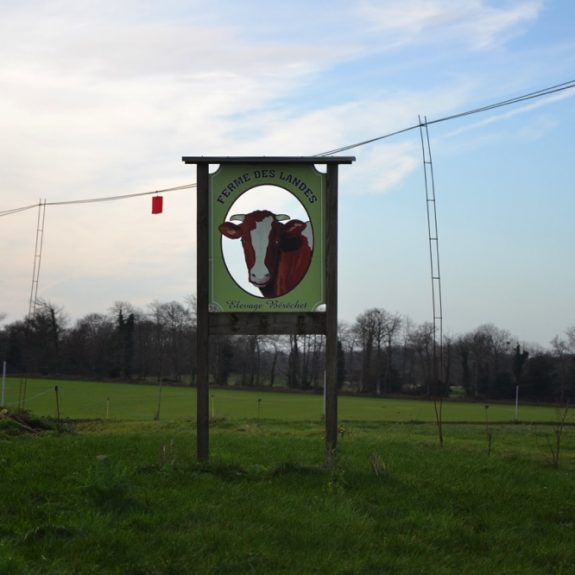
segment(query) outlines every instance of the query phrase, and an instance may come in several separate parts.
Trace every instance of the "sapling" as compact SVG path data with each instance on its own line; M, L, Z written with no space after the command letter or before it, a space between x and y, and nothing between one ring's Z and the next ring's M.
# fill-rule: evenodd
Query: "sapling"
M547 443L549 451L551 464L555 469L559 468L562 436L565 429L567 416L569 409L569 404L565 402L565 405L557 409L557 419L554 428L554 433L552 438L547 437Z

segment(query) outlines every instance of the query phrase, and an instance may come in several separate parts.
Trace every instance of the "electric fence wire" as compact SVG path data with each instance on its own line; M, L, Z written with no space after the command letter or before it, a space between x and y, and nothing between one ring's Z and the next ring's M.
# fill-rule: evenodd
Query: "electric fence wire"
M49 393L53 393L53 388L49 388L30 397L26 397L26 403L28 403L36 399ZM20 403L17 399L17 401L6 402L6 406L15 406L19 404Z
M138 197L161 194L198 187L196 183L184 185L152 191L128 194L83 199L62 201L42 202L43 205L48 206L57 206L105 202L121 200ZM32 209L38 208L40 203L2 211L0 211L0 217L10 215Z

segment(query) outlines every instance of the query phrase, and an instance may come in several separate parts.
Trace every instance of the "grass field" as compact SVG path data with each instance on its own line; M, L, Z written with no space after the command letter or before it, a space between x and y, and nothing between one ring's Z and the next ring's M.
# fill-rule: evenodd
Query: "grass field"
M36 413L54 414L53 385L60 385L63 415L73 417L100 417L110 395L114 419L67 422L60 434L54 429L31 435L4 419L0 426L0 575L94 575L283 574L512 575L575 574L575 428L565 429L559 469L552 467L548 442L554 439L554 409L522 408L521 416L537 423L504 424L513 417L513 406L490 406L490 419L502 421L484 426L484 405L446 404L446 417L453 421L447 426L445 448L438 447L431 408L427 402L341 398L340 411L344 422L335 465L326 468L320 396L214 391L215 418L210 433L211 463L199 465L195 459L194 390L165 388L161 421L152 421L157 401L157 388L142 386L39 381L28 383L29 406ZM14 385L11 381L9 401L14 401ZM487 429L493 442L488 455ZM257 400L261 398L261 414L257 419Z
M27 381L25 407L37 415L56 416L56 395L53 387L58 386L61 415L68 418L106 418L126 420L150 420L156 416L160 392L158 386L81 381L31 379ZM210 393L210 408L212 417L229 419L242 418L261 418L285 421L306 421L319 419L322 414L323 398L318 394L299 394L276 392L257 392L214 389ZM344 421L369 421L426 422L435 421L433 403L425 400L380 399L344 396L339 398L339 420ZM196 390L188 387L172 387L164 386L161 391L160 419L194 418L196 411ZM445 402L443 412L445 422L484 422L486 417L485 403ZM551 407L520 406L519 420L523 422L554 422L557 418L557 410ZM513 421L515 413L514 405L491 404L487 412L490 422L506 422ZM21 380L8 378L6 400L9 407L16 407L21 389Z

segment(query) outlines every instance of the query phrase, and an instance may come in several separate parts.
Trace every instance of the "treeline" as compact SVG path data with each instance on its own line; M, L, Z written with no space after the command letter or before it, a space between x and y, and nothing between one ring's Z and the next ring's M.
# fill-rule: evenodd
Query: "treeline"
M375 395L394 394L460 396L478 400L512 399L519 388L522 399L566 403L575 389L575 326L553 339L550 349L523 346L508 332L488 323L464 335L444 337L442 347L435 341L432 323L415 324L407 318L378 307L364 312L351 324L340 324L338 347L338 387L345 391ZM34 313L22 320L7 324L0 331L0 358L6 361L10 374L64 376L131 381L159 381L185 385L194 384L197 365L195 354L196 322L195 298L183 302L154 302L144 311L119 301L105 314L91 313L70 325L63 310L47 302L39 302ZM212 336L210 365L211 379L214 384L248 387L283 387L320 392L323 386L325 341L323 336Z

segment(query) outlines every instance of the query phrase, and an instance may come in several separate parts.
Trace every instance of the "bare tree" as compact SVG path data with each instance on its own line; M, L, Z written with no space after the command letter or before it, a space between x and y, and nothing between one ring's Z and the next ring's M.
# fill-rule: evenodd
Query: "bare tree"
M269 363L269 386L274 387L276 377L278 360L281 348L280 339L281 336L275 335L269 335L267 336L262 336L262 346L268 351L271 356L271 360Z
M341 322L338 326L338 339L341 344L342 351L344 355L345 371L344 377L342 384L346 384L346 380L351 385L355 386L357 382L355 378L355 351L358 344L358 335L351 325L345 322Z
M38 300L34 313L28 316L25 321L26 331L26 354L28 366L28 371L34 371L42 373L58 373L61 369L61 348L62 338L67 320L66 316L62 308L44 300Z
M66 349L66 359L67 367L79 375L98 376L109 376L112 367L114 324L106 315L95 313L90 313L82 318L78 319L73 328L68 331L65 337Z
M180 382L183 375L191 372L191 354L192 344L191 340L192 326L192 316L189 308L176 301L162 303L157 301L150 304L150 316L154 323L155 340L160 366L158 373L176 382Z
M569 398L569 394L572 382L575 381L575 358L570 352L570 347L569 342L556 336L551 342L554 357L557 364L557 369L559 384L559 402L562 404L566 403Z
M384 380L386 392L391 392L394 379L393 358L393 350L397 342L396 341L399 335L402 323L401 317L397 314L388 313L382 310L382 326L383 338L385 345L386 354L385 371L385 378Z
M425 390L426 395L430 396L432 391L433 367L433 343L434 329L433 324L429 322L425 322L414 329L408 336L409 342L414 352L415 358L415 368L418 385Z
M360 392L372 392L376 391L374 368L372 359L374 351L374 343L376 339L377 323L376 315L373 310L368 310L357 317L354 329L360 347L362 351L362 360L360 382Z
M297 388L301 386L300 377L300 353L298 335L293 334L289 336L289 350L288 361L287 382L287 386L291 388Z

